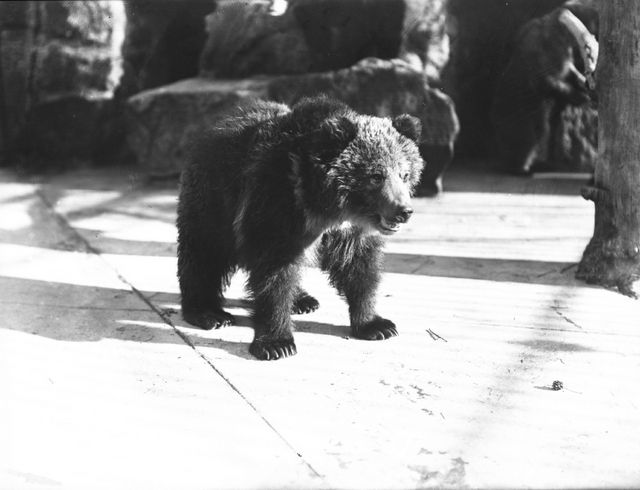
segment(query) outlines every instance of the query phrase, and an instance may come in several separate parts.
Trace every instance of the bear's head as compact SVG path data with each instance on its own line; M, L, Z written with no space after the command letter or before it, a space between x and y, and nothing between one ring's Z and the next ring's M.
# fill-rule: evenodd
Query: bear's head
M325 170L344 218L369 230L376 230L387 235L395 233L403 223L407 222L413 212L410 199L419 180L424 164L417 146L421 131L420 121L413 116L403 115L391 119L361 115L351 112L326 118L317 130L324 140L324 148L331 152L319 157L326 164Z

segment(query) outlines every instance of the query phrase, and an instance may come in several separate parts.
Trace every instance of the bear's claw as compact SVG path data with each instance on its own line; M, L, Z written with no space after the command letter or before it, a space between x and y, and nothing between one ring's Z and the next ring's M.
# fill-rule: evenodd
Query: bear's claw
M233 316L223 310L208 310L196 313L188 312L183 312L183 316L184 320L193 325L206 330L216 329L227 326L228 326L236 322Z
M310 313L317 310L319 307L319 303L316 298L307 294L303 294L295 299L292 309L292 314L303 314Z
M374 319L353 329L353 335L357 338L368 340L383 340L399 335L395 325L392 321L376 316Z
M277 339L262 338L260 339L255 339L251 344L249 350L253 356L261 360L275 360L295 355L297 351L293 338L287 339Z

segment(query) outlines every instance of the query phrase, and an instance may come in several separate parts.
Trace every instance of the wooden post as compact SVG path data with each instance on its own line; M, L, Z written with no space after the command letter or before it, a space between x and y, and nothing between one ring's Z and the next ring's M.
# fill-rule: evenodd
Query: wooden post
M583 196L595 202L595 217L594 234L584 253L575 276L588 282L616 288L622 293L637 298L640 275L640 0L602 1L600 9L600 50L597 75L599 99L599 148L593 186L583 188Z

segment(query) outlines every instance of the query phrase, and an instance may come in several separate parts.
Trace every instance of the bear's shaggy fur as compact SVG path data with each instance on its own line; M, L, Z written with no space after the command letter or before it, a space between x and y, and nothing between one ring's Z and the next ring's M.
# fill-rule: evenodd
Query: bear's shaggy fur
M256 333L249 351L259 359L276 359L296 354L290 314L314 311L319 303L299 286L299 270L307 250L314 245L321 266L349 306L352 334L359 338L375 340L397 335L395 324L375 313L375 295L380 275L382 234L393 234L411 215L410 196L419 179L424 164L416 144L421 132L420 122L407 114L391 119L359 115L343 104L325 98L303 99L291 108L274 102L256 101L208 132L194 146L191 158L183 173L178 208L178 273L182 297L182 314L187 322L206 329L216 328L233 323L233 317L222 309L223 291L237 267L244 268L248 274L247 287L253 299L253 324Z

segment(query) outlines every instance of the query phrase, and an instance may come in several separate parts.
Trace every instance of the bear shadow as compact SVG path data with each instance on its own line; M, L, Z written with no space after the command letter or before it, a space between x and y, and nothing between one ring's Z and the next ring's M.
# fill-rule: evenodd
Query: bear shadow
M190 324L183 320L180 313L178 313L178 321L173 323L187 334L190 341L194 347L211 347L223 350L235 356L249 360L258 360L248 352L250 343L234 341L216 338L209 338L199 335L198 332L204 331L200 328ZM299 332L333 336L343 338L350 338L350 329L348 326L300 319L305 314L294 314L292 318L294 325L294 333ZM222 328L233 328L237 326L252 328L252 321L249 315L245 315L233 314L235 320L232 325ZM244 299L225 299L225 306L229 308L237 307L240 308L250 308L252 304L250 300Z

